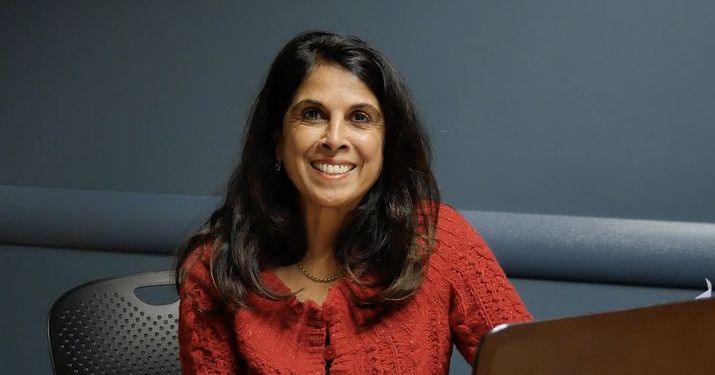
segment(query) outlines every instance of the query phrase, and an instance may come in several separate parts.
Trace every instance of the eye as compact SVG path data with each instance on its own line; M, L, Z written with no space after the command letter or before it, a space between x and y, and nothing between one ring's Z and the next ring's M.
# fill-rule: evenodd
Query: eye
M352 114L352 121L359 122L370 122L371 120L369 116L366 113L362 112L356 112Z
M304 120L311 121L316 121L320 120L324 118L323 113L317 108L306 108L302 113L302 117Z

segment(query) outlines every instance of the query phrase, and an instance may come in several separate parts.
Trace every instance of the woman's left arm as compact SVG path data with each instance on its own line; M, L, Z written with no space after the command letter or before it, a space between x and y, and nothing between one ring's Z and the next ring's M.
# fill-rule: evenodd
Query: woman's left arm
M472 365L481 338L489 330L503 323L527 321L533 319L518 294L507 278L492 252L483 239L460 214L451 208L439 219L450 227L446 239L452 238L451 244L444 244L450 247L451 262L449 281L451 285L449 321L453 341L464 358Z

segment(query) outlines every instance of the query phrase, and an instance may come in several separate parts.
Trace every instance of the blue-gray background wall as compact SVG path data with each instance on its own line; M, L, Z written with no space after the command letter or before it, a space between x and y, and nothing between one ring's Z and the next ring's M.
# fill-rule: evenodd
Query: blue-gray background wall
M715 146L715 42L715 2L705 0L505 1L461 1L439 2L420 0L358 2L322 1L209 2L139 1L0 1L0 185L201 195L220 195L230 169L235 165L246 113L276 52L291 36L307 28L325 28L361 36L388 55L408 81L432 137L437 177L446 201L461 209L710 222L715 222ZM62 290L77 283L108 274L169 267L170 257L7 246L0 249L1 283L8 289L0 316L3 328L1 363L10 363L10 373L43 373L49 364L30 360L40 347L32 336L44 329L45 311Z
M386 52L407 79L433 137L437 176L446 199L460 208L695 221L715 221L715 175L712 171L715 133L715 21L715 2L704 0L682 2L662 0L550 1L408 1L381 2L319 1L220 2L124 1L2 2L0 17L1 59L0 74L0 184L89 189L200 194L217 194L236 160L244 119L274 54L287 39L305 28L326 28L359 35Z

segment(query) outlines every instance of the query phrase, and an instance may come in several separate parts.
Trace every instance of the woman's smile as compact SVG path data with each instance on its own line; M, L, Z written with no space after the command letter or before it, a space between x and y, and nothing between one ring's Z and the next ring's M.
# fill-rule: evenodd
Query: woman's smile
M356 168L355 164L351 163L335 161L314 161L309 164L321 175L324 175L332 179L340 178L345 177Z

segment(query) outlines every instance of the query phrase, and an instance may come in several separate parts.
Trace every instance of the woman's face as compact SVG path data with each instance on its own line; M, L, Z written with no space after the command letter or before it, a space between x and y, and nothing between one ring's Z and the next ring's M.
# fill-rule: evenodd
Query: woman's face
M277 142L276 157L281 161L288 176L300 193L303 207L312 206L350 210L357 205L377 179L382 167L385 126L379 102L368 86L352 73L337 65L318 62L298 88L284 116L282 132Z

